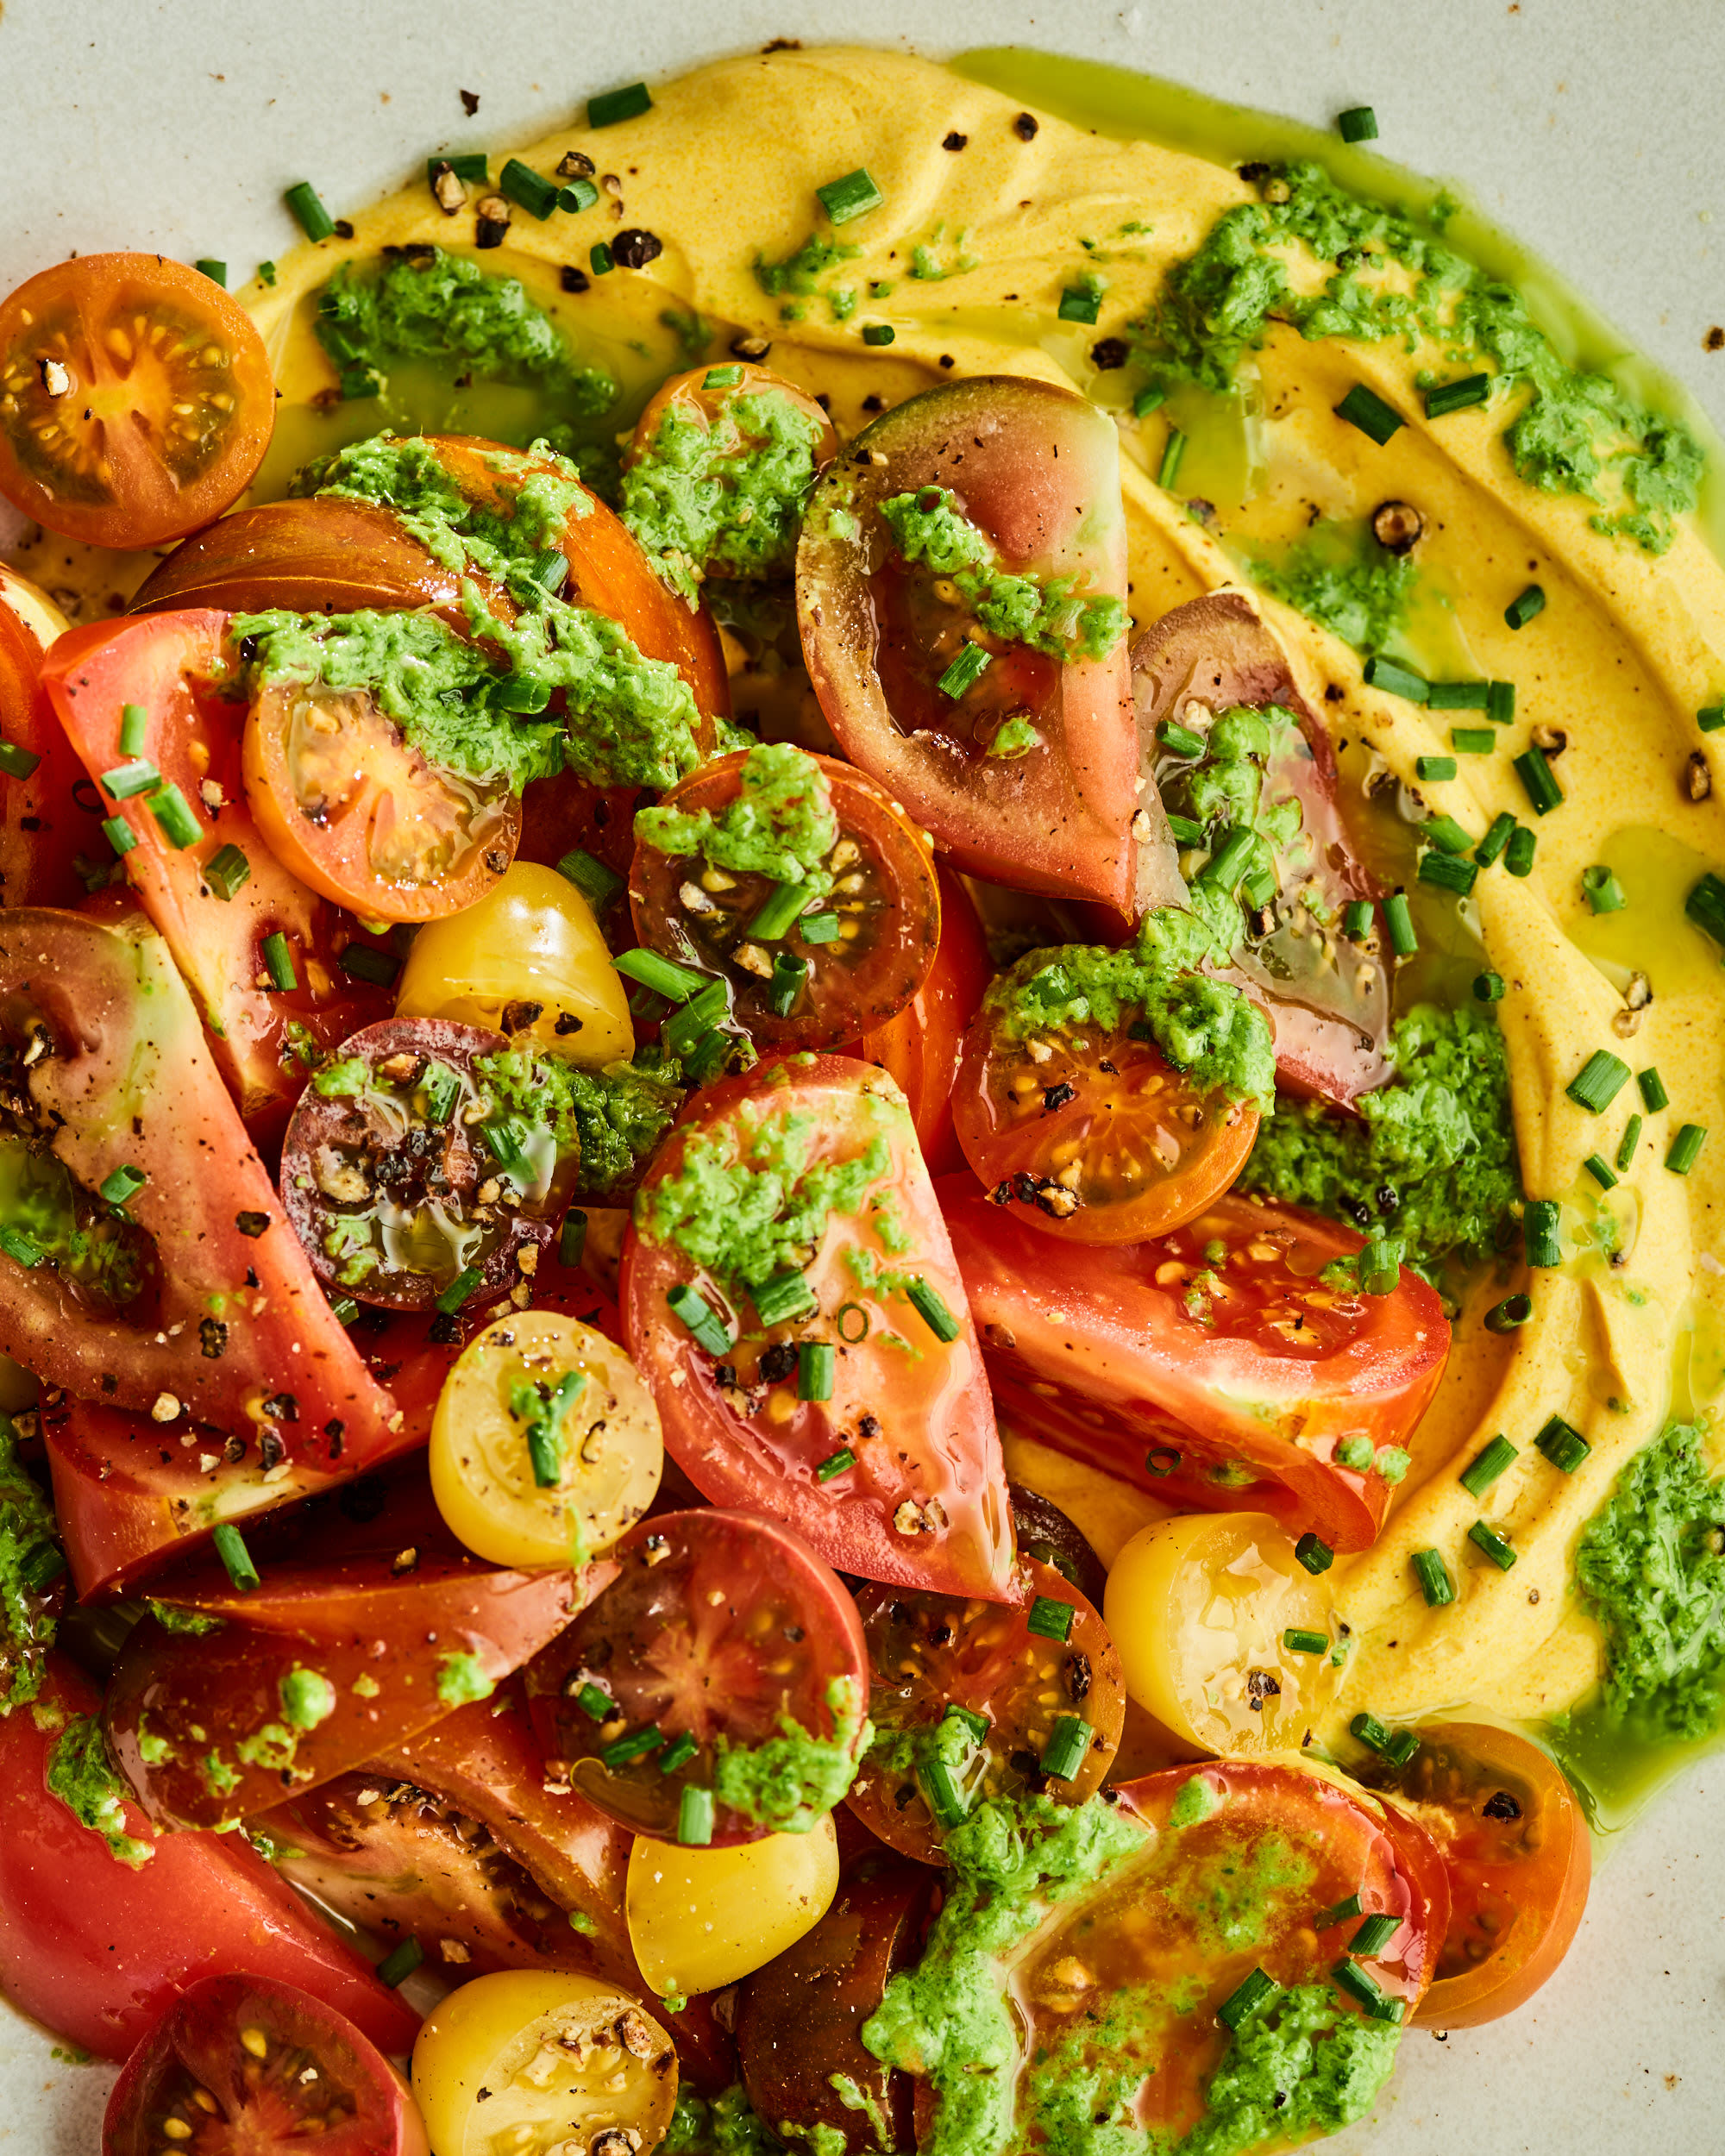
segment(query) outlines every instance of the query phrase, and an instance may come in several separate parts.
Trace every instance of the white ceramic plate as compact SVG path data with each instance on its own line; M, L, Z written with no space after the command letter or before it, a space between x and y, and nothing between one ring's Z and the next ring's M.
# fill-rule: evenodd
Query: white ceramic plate
M1040 1L974 0L631 0L612 8L549 0L7 0L0 21L0 141L5 161L0 291L73 250L134 247L228 260L237 280L293 242L280 189L309 174L336 215L392 190L435 147L531 139L579 108L587 93L783 37L902 45L937 57L967 46L1015 42L1135 67L1323 125L1342 107L1369 101L1379 114L1383 151L1419 170L1459 176L1488 211L1552 261L1725 424L1725 354L1703 350L1705 331L1725 316L1725 135L1716 108L1725 45L1720 1L1453 0L1417 9L1376 0ZM1657 1804L1606 1862L1576 1946L1558 1977L1519 2015L1472 2036L1411 2034L1376 2122L1324 2146L1345 2156L1720 2156L1725 2150L1725 2053L1717 2019L1725 1985L1725 1839L1718 1832L1725 1768L1702 1769ZM0 2147L41 2156L94 2156L110 2072L55 2062L47 2040L0 2009ZM465 119L457 90L480 94L479 119Z

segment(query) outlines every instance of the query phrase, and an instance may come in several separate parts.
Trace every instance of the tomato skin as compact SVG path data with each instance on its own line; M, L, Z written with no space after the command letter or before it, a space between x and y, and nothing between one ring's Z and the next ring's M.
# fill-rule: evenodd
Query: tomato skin
M1146 1488L1180 1508L1271 1512L1294 1533L1309 1529L1337 1551L1369 1547L1383 1522L1389 1492L1381 1476L1342 1468L1332 1457L1346 1435L1364 1432L1377 1445L1405 1443L1438 1386L1449 1346L1449 1329L1434 1292L1406 1269L1390 1296L1332 1299L1327 1312L1311 1311L1320 1352L1302 1357L1251 1335L1209 1331L1184 1308L1185 1282L1203 1267L1202 1245L1219 1236L1234 1257L1253 1247L1267 1249L1266 1292L1283 1282L1301 1303L1323 1265L1363 1246L1352 1232L1292 1209L1226 1197L1158 1243L1107 1246L1055 1245L966 1183L952 1178L938 1187L1000 1401L1059 1449ZM1177 1258L1183 1277L1170 1288L1157 1285L1157 1267ZM1149 1451L1175 1457L1147 1469Z
M82 807L73 791L84 779L83 768L56 718L41 683L45 651L67 624L50 600L0 564L0 736L41 760L28 779L0 778L0 900L7 906L74 906L83 902L86 889L72 862L79 852L103 861L109 852L99 831L100 811L86 785Z
M298 1896L238 1835L178 1834L156 1840L154 1856L137 1871L114 1861L104 1842L45 1789L46 1759L56 1737L30 1713L15 1713L0 1721L0 1795L9 1825L0 1841L0 1990L20 2010L98 2056L122 2060L172 2002L204 1976L237 1974L305 1985L353 2021L382 2052L398 2054L410 2046L419 2017L337 1936L311 1916ZM44 1697L69 1716L97 1714L100 1696L74 1665L56 1655ZM150 1830L136 1805L127 1805L127 1832L142 1839Z

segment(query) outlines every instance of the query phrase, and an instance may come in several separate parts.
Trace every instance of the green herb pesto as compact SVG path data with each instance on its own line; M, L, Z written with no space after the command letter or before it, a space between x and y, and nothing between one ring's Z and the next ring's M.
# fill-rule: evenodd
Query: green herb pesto
M597 1070L582 1069L558 1057L518 1047L476 1059L475 1069L502 1112L550 1131L561 1156L578 1157L581 1190L596 1198L631 1182L671 1125L683 1099L682 1090L660 1073L624 1062Z
M68 1722L49 1752L45 1776L47 1791L66 1806L81 1824L103 1839L114 1859L138 1871L154 1856L154 1846L127 1832L125 1807L133 1794L113 1765L98 1720L79 1715Z
M1262 1124L1238 1187L1336 1217L1357 1226L1388 1229L1402 1243L1404 1262L1429 1275L1452 1255L1469 1265L1488 1254L1522 1195L1502 1038L1490 1017L1465 1007L1447 1012L1420 1004L1395 1022L1387 1051L1396 1069L1392 1081L1356 1100L1356 1115L1339 1115L1316 1103L1280 1096ZM1396 1193L1396 1208L1386 1216L1381 1199L1385 1190Z
M1712 1733L1725 1717L1725 1479L1709 1476L1698 1426L1673 1424L1624 1468L1612 1496L1585 1528L1577 1549L1576 1577L1586 1604L1605 1636L1605 1707L1616 1718L1660 1740L1697 1739Z
M307 467L294 480L293 492L356 498L388 507L441 564L460 577L462 604L471 632L498 645L518 683L566 698L562 745L565 761L581 776L601 787L668 787L701 760L697 737L702 724L692 693L675 665L644 657L610 617L555 597L533 573L543 554L563 547L568 518L590 513L591 505L575 467L540 442L527 454L498 448L486 453L488 467L512 486L511 515L465 499L428 441L379 436L351 445ZM511 623L492 608L475 575L488 577L506 589L518 611Z
M710 573L752 580L787 578L793 568L802 514L815 479L815 450L824 431L817 421L782 390L769 387L726 397L709 425L674 399L667 404L647 450L623 474L620 514L668 586L694 606L701 584Z
M769 262L757 253L753 264L754 275L762 291L770 297L812 296L819 292L819 279L841 262L858 257L862 250L856 246L831 240L812 233L799 248L778 261Z
M344 395L378 394L392 363L406 360L456 360L467 377L536 386L580 415L598 415L615 404L618 385L604 370L576 363L552 317L515 278L488 273L474 262L428 245L385 250L374 269L356 277L353 264L344 262L319 292L315 330L319 342L343 379Z
M494 1681L487 1677L476 1654L457 1651L444 1654L440 1658L436 1686L438 1696L448 1707L458 1707L490 1697L495 1688Z
M33 1569L53 1558L59 1549L54 1510L20 1458L11 1419L0 1413L0 1715L37 1698L46 1678L46 1658L57 1630L49 1598L53 1578L37 1584Z
M787 1714L781 1716L780 1734L751 1747L733 1746L719 1736L712 1787L718 1804L775 1832L807 1833L843 1798L856 1776L860 1738L865 1745L871 1732L861 1708L860 1688L853 1678L837 1678L828 1687L827 1703L832 1715L833 1733L830 1739L813 1736Z
M955 496L944 488L931 486L885 499L878 506L906 562L928 567L937 576L950 580L963 602L988 634L1063 660L1099 660L1115 649L1126 634L1130 622L1124 603L1110 595L1081 597L1077 575L1046 579L1008 573L1000 567L996 550L985 534L963 515Z
M783 2144L752 2109L742 2084L734 2084L709 2103L685 2083L679 2087L671 2122L659 2145L659 2156L780 2156Z
M1432 225L1341 189L1316 162L1300 161L1272 168L1289 191L1287 202L1241 204L1224 213L1200 250L1170 271L1159 304L1138 324L1143 360L1159 376L1226 392L1247 354L1261 345L1271 320L1293 323L1308 340L1336 337L1369 342L1397 337L1413 352L1427 337L1444 345L1446 369L1495 369L1512 410L1503 436L1518 474L1532 486L1595 501L1594 530L1626 537L1655 555L1670 547L1677 518L1696 506L1704 461L1703 448L1682 423L1652 411L1608 377L1573 368L1534 323L1519 294L1444 243L1441 210ZM1308 273L1311 266L1330 266L1316 291L1297 291L1290 266Z
M829 782L813 757L793 743L759 743L750 750L740 770L738 796L716 817L710 812L649 806L637 812L635 836L670 856L699 854L711 864L735 874L761 874L780 882L803 882L815 897L827 894L834 879L823 864L841 836Z
M1236 705L1219 714L1205 733L1203 754L1195 761L1181 760L1159 773L1158 788L1166 806L1203 826L1203 842L1183 856L1190 907L1211 937L1216 962L1231 960L1245 942L1246 924L1240 888L1256 876L1267 876L1276 890L1298 891L1315 864L1298 796L1276 784L1293 760L1307 757L1304 738L1293 715L1276 705L1255 710ZM1308 910L1320 916L1323 905L1314 892L1304 897ZM1242 837L1247 841L1242 852L1234 849Z
M295 1730L310 1732L334 1714L337 1704L336 1690L329 1680L321 1673L297 1664L279 1680L278 1689L284 1718Z
M1242 2019L1206 2089L1207 2115L1178 2145L1177 2156L1237 2156L1268 2143L1284 2147L1314 2135L1336 2133L1365 2115L1391 2074L1402 2033L1399 2028L1353 2012L1325 1984L1276 1990Z
M244 642L241 681L248 697L266 686L316 684L336 694L364 692L430 764L484 781L502 781L518 793L533 780L554 775L564 767L564 736L559 724L518 717L488 700L505 678L504 670L434 616L400 610L317 617L276 611L235 617L232 633Z
M1392 642L1403 625L1408 603L1419 576L1412 555L1396 555L1369 536L1363 545L1343 549L1329 536L1314 537L1288 549L1278 561L1254 559L1247 565L1256 584L1362 652L1377 653Z
M941 281L978 268L981 260L968 249L968 232L961 229L950 241L946 238L944 222L937 224L924 241L913 245L910 273L913 279L924 281Z
M141 1232L84 1188L58 1157L16 1136L0 1137L0 1225L27 1238L45 1261L105 1314L123 1308L135 1299L143 1286L149 1244Z
M197 1636L214 1633L223 1629L225 1620L220 1617L177 1607L152 1598L147 1605L151 1615L167 1632Z

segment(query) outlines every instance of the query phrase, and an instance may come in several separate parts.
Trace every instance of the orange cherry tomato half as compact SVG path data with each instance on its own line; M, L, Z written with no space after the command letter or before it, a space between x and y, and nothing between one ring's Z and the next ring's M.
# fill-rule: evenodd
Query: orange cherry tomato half
M1054 1028L1015 1042L986 1005L968 1030L952 1108L957 1139L970 1165L1001 1202L1019 1201L1022 1219L1046 1232L1087 1244L1131 1243L1163 1234L1192 1219L1233 1183L1253 1144L1261 1116L1255 1102L1231 1098L1220 1088L1201 1092L1150 1043L1089 1026Z
M148 254L103 254L66 260L28 280L0 304L0 492L51 531L104 548L139 548L179 537L218 517L252 481L273 436L273 374L261 337L242 309L208 277L172 260Z

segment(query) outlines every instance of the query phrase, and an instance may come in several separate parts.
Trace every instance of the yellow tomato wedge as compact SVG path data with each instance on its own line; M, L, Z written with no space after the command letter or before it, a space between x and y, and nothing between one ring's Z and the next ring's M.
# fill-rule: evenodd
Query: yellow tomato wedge
M839 1857L832 1819L829 1813L807 1834L778 1833L746 1844L715 1849L685 1847L642 1836L634 1842L626 1874L625 1911L630 1941L645 1980L658 1994L706 1992L736 1982L770 1962L815 1927L831 1904L839 1882Z

